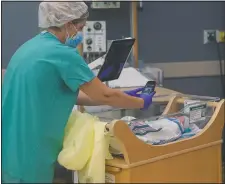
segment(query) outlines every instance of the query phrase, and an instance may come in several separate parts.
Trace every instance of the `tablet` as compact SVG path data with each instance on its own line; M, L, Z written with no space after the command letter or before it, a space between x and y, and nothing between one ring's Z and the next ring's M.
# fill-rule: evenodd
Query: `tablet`
M99 71L97 76L99 77L102 82L105 82L114 80L118 79L130 54L132 48L134 44L135 40L134 38L124 38L126 39L113 40L107 53L106 52L105 60ZM102 76L107 70L110 67L112 67L112 71L103 77Z

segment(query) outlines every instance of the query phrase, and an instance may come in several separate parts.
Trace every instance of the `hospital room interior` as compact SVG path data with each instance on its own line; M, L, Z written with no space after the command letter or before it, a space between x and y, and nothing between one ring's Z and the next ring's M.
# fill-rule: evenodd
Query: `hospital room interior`
M90 106L74 105L67 122L64 131L63 145L58 155L55 164L54 183L210 183L223 183L224 179L225 148L224 144L225 82L225 2L197 2L125 1L84 1L88 7L89 16L82 31L82 41L75 49L93 72L107 87L124 91L129 95L131 90L142 88L141 93L155 92L151 104L148 109L116 108L108 105ZM21 45L43 31L38 26L38 10L40 1L2 1L2 80L2 87L7 80L7 67L13 55ZM105 73L112 66L111 73Z

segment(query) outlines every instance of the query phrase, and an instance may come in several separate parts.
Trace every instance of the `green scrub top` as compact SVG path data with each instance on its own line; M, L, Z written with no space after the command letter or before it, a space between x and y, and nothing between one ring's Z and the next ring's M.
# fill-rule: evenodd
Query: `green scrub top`
M95 76L83 59L74 48L69 47L63 44L52 34L46 32L38 35L25 43L18 49L11 59L4 77L2 89L2 171L3 181L7 183L16 181L26 183L52 183L54 172L54 165L57 159L58 154L62 148L64 133L64 129L72 109L76 102L80 86L92 80Z

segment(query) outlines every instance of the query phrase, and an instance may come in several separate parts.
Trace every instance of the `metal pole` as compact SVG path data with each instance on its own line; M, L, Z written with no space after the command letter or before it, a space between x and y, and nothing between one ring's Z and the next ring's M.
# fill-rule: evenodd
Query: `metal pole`
M138 26L137 24L138 20L137 3L139 2L135 1L131 1L130 15L131 19L130 25L131 27L131 33L132 37L136 39L136 40L133 47L132 51L134 62L134 67L137 68L138 68Z

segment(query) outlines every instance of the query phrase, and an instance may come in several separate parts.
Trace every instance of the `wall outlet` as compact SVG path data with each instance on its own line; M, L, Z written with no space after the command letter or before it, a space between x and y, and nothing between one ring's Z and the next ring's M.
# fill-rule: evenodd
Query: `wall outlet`
M203 43L205 44L217 42L217 35L216 37L217 33L216 35L217 31L215 30L204 30L203 35Z
M225 31L220 30L216 30L216 39L218 43L225 43Z

